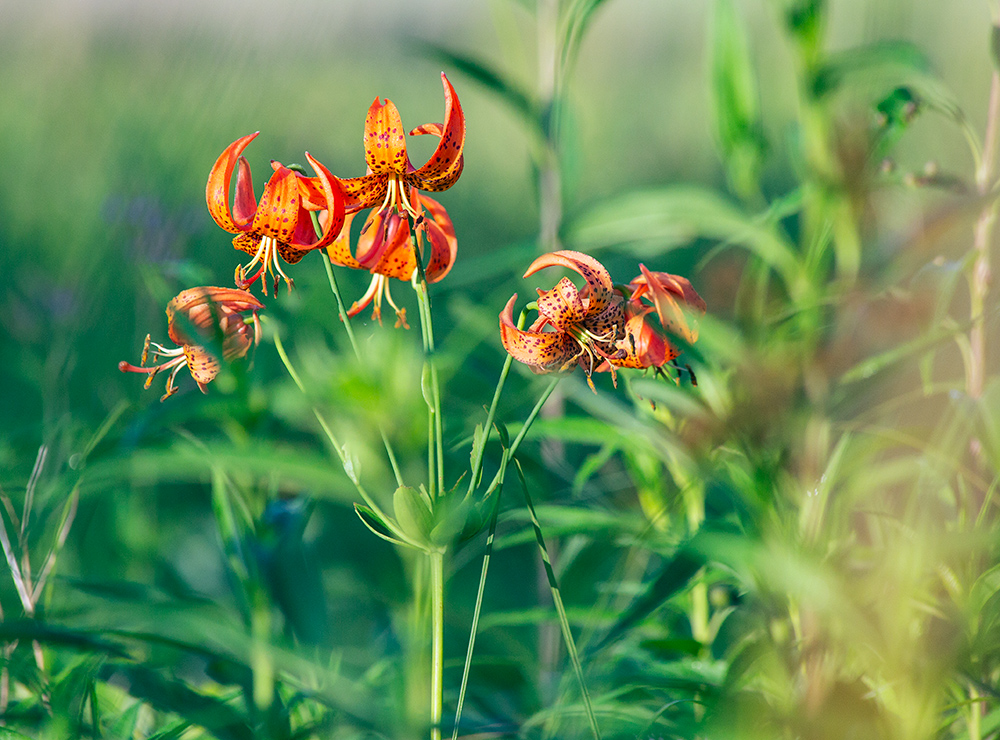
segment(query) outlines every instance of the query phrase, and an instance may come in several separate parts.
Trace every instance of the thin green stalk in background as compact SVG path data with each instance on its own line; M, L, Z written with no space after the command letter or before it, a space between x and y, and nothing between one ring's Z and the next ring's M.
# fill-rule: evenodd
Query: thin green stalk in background
M452 740L457 740L471 666L488 571L492 552L499 512L500 497L502 490L502 484L497 490L497 497L493 504L493 510L491 516L485 551L470 630L469 638L457 704L452 736ZM506 455L501 464L506 467Z
M515 463L534 531L555 607L557 612L564 641L579 684L582 699L592 734L596 740L600 740L601 736L592 705L591 700L564 606L556 577L553 571L541 529L520 464L515 458Z

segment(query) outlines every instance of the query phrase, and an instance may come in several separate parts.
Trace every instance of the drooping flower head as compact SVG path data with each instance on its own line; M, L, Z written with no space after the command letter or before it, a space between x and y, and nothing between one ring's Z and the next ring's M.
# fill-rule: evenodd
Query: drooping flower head
M168 336L178 347L167 347L151 341L150 334L146 337L139 367L122 360L118 368L123 372L147 373L145 387L149 388L155 376L161 372L171 370L161 402L176 392L175 378L181 369L186 366L202 392L206 392L206 386L219 374L220 360L201 344L214 336L221 338L222 359L229 361L245 356L251 344L259 344L260 334L257 312L264 307L254 296L245 290L204 286L184 290L169 302L166 311L168 319ZM165 359L163 363L146 366L151 350L154 360ZM253 332L242 315L249 311L252 315Z
M265 185L259 203L255 197L249 164L241 153L256 136L259 132L239 138L227 147L212 168L206 189L206 196L210 214L220 227L237 235L233 241L234 247L253 256L251 262L236 269L236 285L245 290L260 277L264 294L268 295L266 274L273 278L275 294L280 275L290 290L293 283L280 266L279 257L289 264L296 264L308 251L328 246L337 237L343 225L345 209L345 198L339 182L328 169L307 153L304 155L316 173L316 177L308 177L272 160L273 173ZM321 236L316 236L310 211L326 211ZM234 200L230 207L230 187L234 168L238 170Z
M501 340L507 352L515 359L528 365L536 374L570 370L576 365L583 367L592 388L591 373L609 371L616 381L616 368L658 368L677 357L680 351L647 320L654 308L643 304L641 298L652 289L645 284L620 288L614 285L606 268L591 256L569 250L561 250L538 257L523 275L529 276L546 267L561 266L579 273L586 282L580 290L569 278L563 278L549 291L538 290L537 308L538 318L525 330L519 329L514 322L513 311L517 296L511 297L500 316Z
M413 245L414 236L428 282L440 281L451 268L458 250L453 223L442 205L419 191L438 192L450 188L462 173L465 122L460 103L452 85L442 73L445 98L444 123L428 123L413 129L409 135L432 135L440 138L435 151L424 165L416 169L409 160L400 115L393 102L376 98L370 107L365 123L364 144L368 172L364 176L340 181L347 198L347 219L341 234L327 249L331 262L340 266L370 270L374 277L364 297L352 306L348 314L354 316L374 301L374 316L380 320L383 293L397 314L397 325L405 325L405 312L392 301L387 278L410 280L418 267ZM352 254L350 243L350 223L354 213L371 208ZM425 239L431 254L425 254Z

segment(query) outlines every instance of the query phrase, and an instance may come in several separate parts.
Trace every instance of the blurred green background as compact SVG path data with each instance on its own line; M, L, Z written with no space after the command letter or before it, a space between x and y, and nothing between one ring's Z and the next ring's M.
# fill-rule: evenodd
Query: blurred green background
M734 0L734 25L748 52L721 74L755 78L753 132L736 143L762 142L746 193L734 181L739 151L719 133L719 3L673 0L562 2L562 13L593 11L566 76L558 139L562 245L592 251L622 283L638 273L636 263L688 276L709 305L701 342L685 354L702 383L669 388L645 379L617 392L601 377L594 396L578 377L563 383L564 414L541 421L523 458L549 539L607 737L994 737L1000 729L997 546L996 299L986 300L987 393L969 398L962 370L970 308L965 282L976 219L991 200L976 193L974 162L958 119L983 138L989 112L991 6L984 0ZM419 737L407 675L413 561L367 532L349 507L356 495L317 430L310 403L327 411L380 496L394 489L375 423L386 424L409 478L422 475L424 430L416 333L375 327L364 312L356 325L375 367L367 371L352 361L318 255L291 268L297 292L264 302L310 390L300 395L267 340L246 365L227 370L203 398L188 378L166 404L116 363L137 362L145 335L166 339L164 304L186 286L227 285L239 255L205 210L204 185L216 156L239 135L262 131L246 152L260 189L270 159L301 163L307 150L342 178L363 174L363 118L374 96L392 99L408 128L442 118L441 69L455 85L467 119L464 175L441 197L459 234L458 264L432 291L443 364L450 469L459 472L504 358L495 322L507 298L553 284L519 279L546 244L538 235L545 154L524 112L455 60L474 59L536 98L542 11L530 0L262 4L257 2L0 2L0 446L0 485L18 513L30 491L38 511L20 541L40 569L74 489L82 497L37 615L24 622L13 580L0 576L5 652L10 726L30 736ZM584 737L588 733L522 506L504 503L463 736ZM481 533L453 551L448 601L445 730L454 710L485 537ZM256 676L254 604L234 562L256 572L283 683L281 711L255 715L243 672ZM771 274L746 232L772 226L808 266L812 289L798 295ZM516 367L500 416L515 429L537 398L541 381ZM859 278L844 281L841 266L840 202L850 203L861 250ZM923 103L892 133L877 107L915 79ZM803 153L812 115L838 175L828 182ZM821 18L816 67L804 70L808 32L792 28L795 10ZM665 197L661 218L632 194L691 186L695 199ZM243 551L227 550L220 501L232 497ZM804 104L823 70L840 69L850 84ZM368 275L341 271L347 301L361 297ZM743 213L731 229L705 193ZM410 139L410 157L419 167L433 143ZM127 660L99 640L126 640ZM402 284L395 292L416 316L416 303ZM50 651L38 669L30 638Z

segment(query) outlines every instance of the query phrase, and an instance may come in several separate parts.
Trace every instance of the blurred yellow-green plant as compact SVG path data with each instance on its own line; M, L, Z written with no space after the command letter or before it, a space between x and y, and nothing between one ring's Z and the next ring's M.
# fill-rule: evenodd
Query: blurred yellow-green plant
M214 738L863 738L983 740L1000 735L1000 592L998 314L992 283L1000 127L996 2L864 3L847 0L536 0L398 5L385 0L366 10L314 1L281 11L250 3L235 24L224 5L9 7L0 34L0 158L9 173L0 186L0 357L0 537L6 566L0 579L0 735L13 737ZM372 279L319 249L288 269L296 290L266 299L258 336L223 308L175 319L169 335L224 357L203 396L189 378L164 402L114 365L137 359L146 333L164 339L162 305L188 287L226 285L238 255L204 209L204 181L221 150L247 131L262 131L248 155L259 177L268 156L291 164L308 151L337 175L364 173L362 123L373 95L391 97L407 125L441 120L440 68L458 91L467 124L461 182L422 206L436 225L444 208L460 245L453 267L439 283L419 270L392 297L416 325L410 332L346 313ZM561 249L591 255L623 287L640 269L687 276L709 307L694 336L672 336L682 353L670 378L638 371L537 376L503 352L497 318L509 298L556 282L518 276L540 255ZM435 150L435 135L406 139L417 166ZM404 223L383 209L359 240Z

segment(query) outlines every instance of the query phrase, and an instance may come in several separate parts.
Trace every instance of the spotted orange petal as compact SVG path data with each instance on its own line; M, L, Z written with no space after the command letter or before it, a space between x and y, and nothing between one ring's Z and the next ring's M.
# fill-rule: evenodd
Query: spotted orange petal
M250 187L250 198L252 198L252 187L249 180L249 166L246 167L246 178L243 178L243 165L238 178L237 211L235 215L229 206L229 196L232 173L240 159L244 149L260 132L256 132L238 139L228 146L218 158L210 173L206 189L206 198L209 211L212 217L221 228L232 233L237 233L248 230L250 213L247 212L246 188ZM241 180L247 184L242 185L242 196L239 184Z
M305 157L317 174L316 178L297 177L297 182L299 186L302 209L317 210L325 210L326 214L322 234L316 239L311 217L304 213L299 214L300 221L307 226L293 239L292 244L297 247L311 250L324 247L332 243L344 226L346 205L343 191L339 180L322 164L306 152ZM317 182L323 201L314 202L315 196L312 189Z
M177 313L183 313L195 328L205 330L224 320L223 312L236 313L263 310L263 304L255 297L247 291L234 288L226 288L203 286L184 290L169 302L166 309L168 321L168 335L178 346L191 342L177 325Z
M383 104L377 96L369 109L365 122L364 141L366 161L371 173L377 175L406 174L408 167L408 162L404 132L398 109L388 98Z
M518 329L514 323L512 312L517 297L516 293L508 302L500 316L501 340L506 351L515 359L530 366L540 372L551 372L565 368L579 354L579 348L576 342L565 332L526 331Z
M532 263L523 276L527 277L542 269L552 266L561 266L575 271L584 277L587 283L586 312L587 316L599 314L608 303L613 293L613 284L606 268L599 262L588 255L571 250L561 250L540 256Z
M537 301L538 311L541 316L558 331L565 331L572 327L580 325L585 315L585 307L573 282L564 276L550 291L540 292Z
M442 280L450 271L456 259L457 253L457 239L453 223L444 207L436 201L426 196L419 196L419 201L429 214L423 225L431 249L431 253L425 269L428 282L433 283Z
M346 215L344 221L341 231L337 236L330 244L325 247L330 260L333 264L354 269L362 269L362 265L353 257L350 243L352 222L356 214L352 213Z
M207 393L206 385L217 377L220 369L219 361L203 347L196 345L184 345L183 349L189 371L203 393Z
M450 187L460 175L462 167L462 157L465 135L465 118L457 95L446 75L442 73L445 101L445 115L443 124L427 124L413 130L410 135L431 134L439 136L440 140L434 152L426 163L418 169L411 171L407 179L412 184L422 190L431 191L441 191Z
M410 238L409 221L395 213L382 214L373 211L370 215L365 228L359 238L355 254L361 265L373 273L409 281L417 267Z

